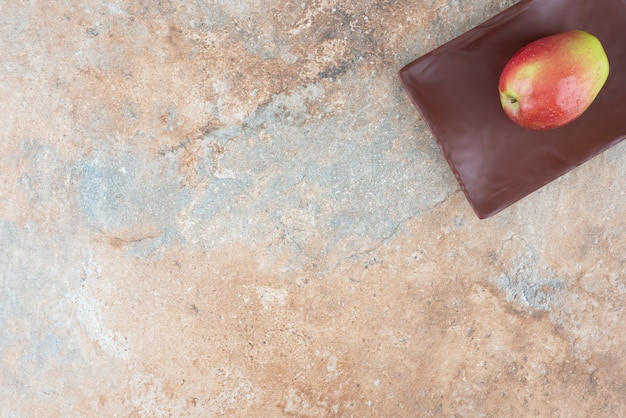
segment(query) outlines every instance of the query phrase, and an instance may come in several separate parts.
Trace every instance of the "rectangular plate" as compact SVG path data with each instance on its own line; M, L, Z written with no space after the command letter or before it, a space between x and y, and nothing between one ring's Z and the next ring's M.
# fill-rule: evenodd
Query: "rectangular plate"
M399 71L399 76L407 93L429 126L468 200L479 218L488 218L626 138L626 38L623 31L626 18L626 0L523 0L479 26L408 64ZM609 58L610 72L607 82L593 103L580 118L563 127L547 131L532 131L517 126L504 114L499 100L498 81L504 65L519 48L539 38L573 29L586 30L600 39Z

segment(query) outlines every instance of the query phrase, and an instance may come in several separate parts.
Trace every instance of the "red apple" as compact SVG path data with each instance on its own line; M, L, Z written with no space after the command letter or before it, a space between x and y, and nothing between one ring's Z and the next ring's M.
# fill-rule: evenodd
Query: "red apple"
M528 44L515 53L505 66L499 80L499 90L501 103L505 113L513 121L524 128L542 130L557 128L567 124L578 118L590 106L605 83L609 73L609 62L601 42L592 34L579 30L574 30L542 38Z

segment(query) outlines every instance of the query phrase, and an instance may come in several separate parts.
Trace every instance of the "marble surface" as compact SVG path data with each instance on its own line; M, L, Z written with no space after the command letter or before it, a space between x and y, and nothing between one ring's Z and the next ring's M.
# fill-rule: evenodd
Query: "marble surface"
M0 136L0 417L201 417L216 416L385 417L622 416L626 414L626 143L620 144L492 218L480 222L472 212L426 126L401 87L396 72L407 63L511 6L516 1L398 0L343 2L332 0L209 0L193 2L3 1L0 5Z

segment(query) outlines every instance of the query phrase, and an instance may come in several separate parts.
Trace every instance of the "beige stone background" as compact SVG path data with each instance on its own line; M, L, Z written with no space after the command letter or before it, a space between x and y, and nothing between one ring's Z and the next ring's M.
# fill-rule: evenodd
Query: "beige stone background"
M0 417L430 417L626 417L626 143L620 144L489 220L479 221L471 210L425 124L408 99L397 78L398 68L516 3L496 0L338 0L68 1L48 2L7 0L0 2L0 138Z

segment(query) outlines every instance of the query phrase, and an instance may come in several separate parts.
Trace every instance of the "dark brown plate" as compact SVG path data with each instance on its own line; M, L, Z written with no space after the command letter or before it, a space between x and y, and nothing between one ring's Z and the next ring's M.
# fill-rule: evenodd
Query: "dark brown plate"
M409 96L428 124L467 198L479 218L488 218L626 138L626 38L624 34L626 19L626 0L523 0L484 23L403 67L398 74ZM513 54L521 47L538 38L573 29L589 31L600 39L609 58L610 72L607 82L593 103L580 118L563 127L548 131L532 131L519 127L507 118L501 107L497 85L501 70Z

